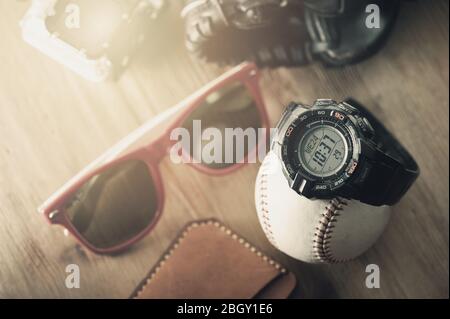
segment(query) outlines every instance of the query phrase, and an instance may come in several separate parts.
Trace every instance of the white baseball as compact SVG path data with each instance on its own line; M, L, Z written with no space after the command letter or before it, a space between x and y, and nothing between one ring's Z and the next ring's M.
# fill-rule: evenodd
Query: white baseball
M390 218L391 210L389 206L377 207L371 206L357 201L341 199L325 200L309 200L299 195L288 186L288 182L283 174L280 161L273 152L269 152L262 164L257 177L255 189L255 202L260 223L269 241L278 249L292 257L310 263L334 263L347 261L360 255L372 246L383 232Z

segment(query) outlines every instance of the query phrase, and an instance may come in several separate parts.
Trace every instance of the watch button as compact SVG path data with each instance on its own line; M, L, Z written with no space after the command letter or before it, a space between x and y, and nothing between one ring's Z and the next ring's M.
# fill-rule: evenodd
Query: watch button
M367 118L365 118L364 116L363 121L370 131L374 133L375 131L373 127L370 123Z
M368 118L358 118L357 121L357 123L365 138L371 138L374 136L375 132L375 131L370 123L367 119Z
M277 141L279 140L273 139L275 140L272 140L270 144L270 148L277 156L281 155L281 144Z
M343 102L339 104L338 107L344 111L349 114L357 114L359 112L358 109L346 102Z
M291 188L299 194L306 197L310 199L314 197L313 188L313 186L311 182L307 180L299 173L297 173L291 184Z
M337 104L334 100L330 99L319 99L314 102L313 107L318 108L320 108L328 106L335 105Z

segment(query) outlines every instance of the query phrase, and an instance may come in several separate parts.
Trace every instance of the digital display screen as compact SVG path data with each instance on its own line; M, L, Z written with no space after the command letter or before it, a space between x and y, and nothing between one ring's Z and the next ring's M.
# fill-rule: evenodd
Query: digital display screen
M345 162L348 147L347 146L343 135L334 127L326 125L321 125L314 128L305 134L300 143L298 151L299 159L305 169L311 174L318 177L326 177L334 174L341 169Z

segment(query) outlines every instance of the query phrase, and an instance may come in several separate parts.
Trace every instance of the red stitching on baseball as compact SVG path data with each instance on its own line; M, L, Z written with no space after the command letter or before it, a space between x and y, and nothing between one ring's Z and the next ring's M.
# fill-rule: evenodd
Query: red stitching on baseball
M262 217L263 221L262 223L262 227L266 236L271 243L276 247L278 246L273 233L271 229L270 218L269 206L267 201L268 197L267 190L268 192L268 182L267 177L268 179L269 174L262 172L260 176L260 180L259 184L260 188L260 199L261 197L260 205L260 209L262 213ZM263 170L270 165L267 161L261 166L261 170Z
M330 201L329 204L322 213L319 224L316 228L317 231L314 233L313 244L313 254L315 258L322 262L337 263L347 261L345 260L336 258L331 251L331 247L330 245L333 231L331 229L335 227L334 223L335 224L338 220L340 213L343 209L343 206L347 206L347 202L339 198L335 198Z

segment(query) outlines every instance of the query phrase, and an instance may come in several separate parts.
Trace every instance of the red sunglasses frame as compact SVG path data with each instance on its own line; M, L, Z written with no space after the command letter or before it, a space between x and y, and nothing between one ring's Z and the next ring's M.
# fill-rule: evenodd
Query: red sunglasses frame
M170 132L181 125L189 116L204 100L210 94L233 82L242 82L247 88L254 99L259 112L262 128L266 129L266 143L269 138L269 122L268 117L259 86L259 71L254 63L244 63L227 72L172 108L147 122L130 134L88 166L68 182L39 207L38 211L44 215L50 224L56 224L65 227L77 240L81 244L93 252L99 254L110 254L124 250L147 235L156 225L162 213L164 206L165 193L159 168L159 164L168 153L169 149L177 142L170 139ZM68 200L91 178L116 165L131 160L140 160L146 164L154 181L157 195L157 211L151 223L137 235L123 243L109 248L102 248L96 247L87 241L74 227L65 213L65 207ZM187 163L203 173L214 175L221 175L230 173L247 163L250 156L256 156L261 144L247 154L243 161L222 169L213 169L201 164L195 163L188 159Z

